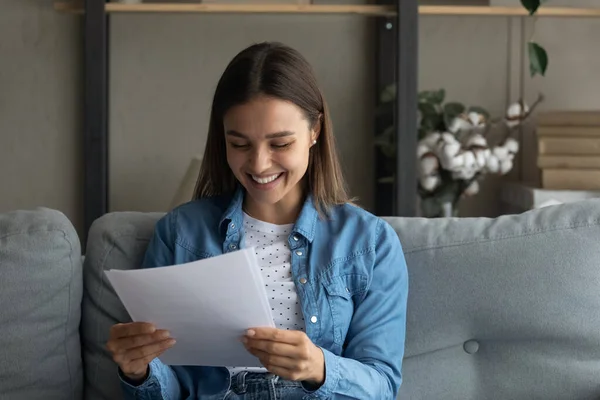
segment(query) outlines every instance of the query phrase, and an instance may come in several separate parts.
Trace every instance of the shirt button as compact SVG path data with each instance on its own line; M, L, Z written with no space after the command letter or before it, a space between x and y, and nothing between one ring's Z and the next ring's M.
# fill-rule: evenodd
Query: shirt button
M317 318L316 316L312 316L310 320L312 323L316 323L317 322Z
M307 282L308 281L304 278L302 278L299 280L301 284L306 284Z
M235 228L235 224L233 222L230 226L231 228Z
M232 250L234 250L238 247L234 244L230 244L229 248Z
M294 235L293 238L294 241L298 241L300 239L298 237Z
M303 252L301 251L296 251L296 253L298 256L302 256L303 254Z

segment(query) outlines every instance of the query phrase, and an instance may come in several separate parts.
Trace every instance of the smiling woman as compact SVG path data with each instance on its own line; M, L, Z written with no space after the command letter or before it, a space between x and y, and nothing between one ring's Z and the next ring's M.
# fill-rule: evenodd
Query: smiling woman
M250 327L240 339L251 354L258 358L263 367L229 366L167 366L156 357L176 343L167 331L148 323L117 324L113 327L108 347L118 365L125 399L293 399L315 398L395 399L402 381L401 370L404 348L408 282L406 264L398 235L386 222L350 203L338 161L328 108L310 65L297 51L278 43L261 43L249 47L236 56L227 67L216 88L204 156L193 200L176 208L159 220L143 261L144 268L175 265L246 248L253 248L258 260L276 328Z
M293 223L301 207L304 188L299 183L303 178L308 167L309 153L317 141L320 131L319 123L312 125L305 117L303 110L291 102L261 95L244 104L232 107L225 115L223 123L227 139L227 161L235 177L244 187L249 195L244 206L245 211L256 218L275 224ZM293 203L298 207L290 207Z

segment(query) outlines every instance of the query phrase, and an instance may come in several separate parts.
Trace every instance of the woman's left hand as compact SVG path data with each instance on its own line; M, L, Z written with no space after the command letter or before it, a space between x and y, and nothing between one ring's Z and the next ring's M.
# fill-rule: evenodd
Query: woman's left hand
M303 381L316 386L321 386L325 380L325 362L322 350L313 343L304 332L293 330L282 330L274 328L253 328L248 330L242 340L247 350L259 359L262 364L269 372L287 380L298 381Z

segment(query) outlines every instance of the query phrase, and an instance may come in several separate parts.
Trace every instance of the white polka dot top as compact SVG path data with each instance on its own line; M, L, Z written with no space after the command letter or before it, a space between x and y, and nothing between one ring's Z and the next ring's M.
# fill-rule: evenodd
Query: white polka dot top
M288 239L294 224L276 225L255 219L244 213L245 244L246 248L254 247L257 259L265 286L275 325L278 329L295 330L305 331L305 325L300 302L298 298L295 285L293 281L291 267L291 251L288 244ZM229 369L232 374L245 370L255 372L268 372L263 368L230 367Z

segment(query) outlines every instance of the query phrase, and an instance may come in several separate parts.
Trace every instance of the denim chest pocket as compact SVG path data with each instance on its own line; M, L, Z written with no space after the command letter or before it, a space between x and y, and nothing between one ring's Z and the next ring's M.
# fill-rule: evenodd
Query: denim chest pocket
M346 274L335 277L329 281L323 283L325 293L330 312L331 324L330 329L333 329L333 342L341 348L345 340L348 329L354 313L354 308L357 301L359 301L366 290L367 284L367 276L359 274Z

